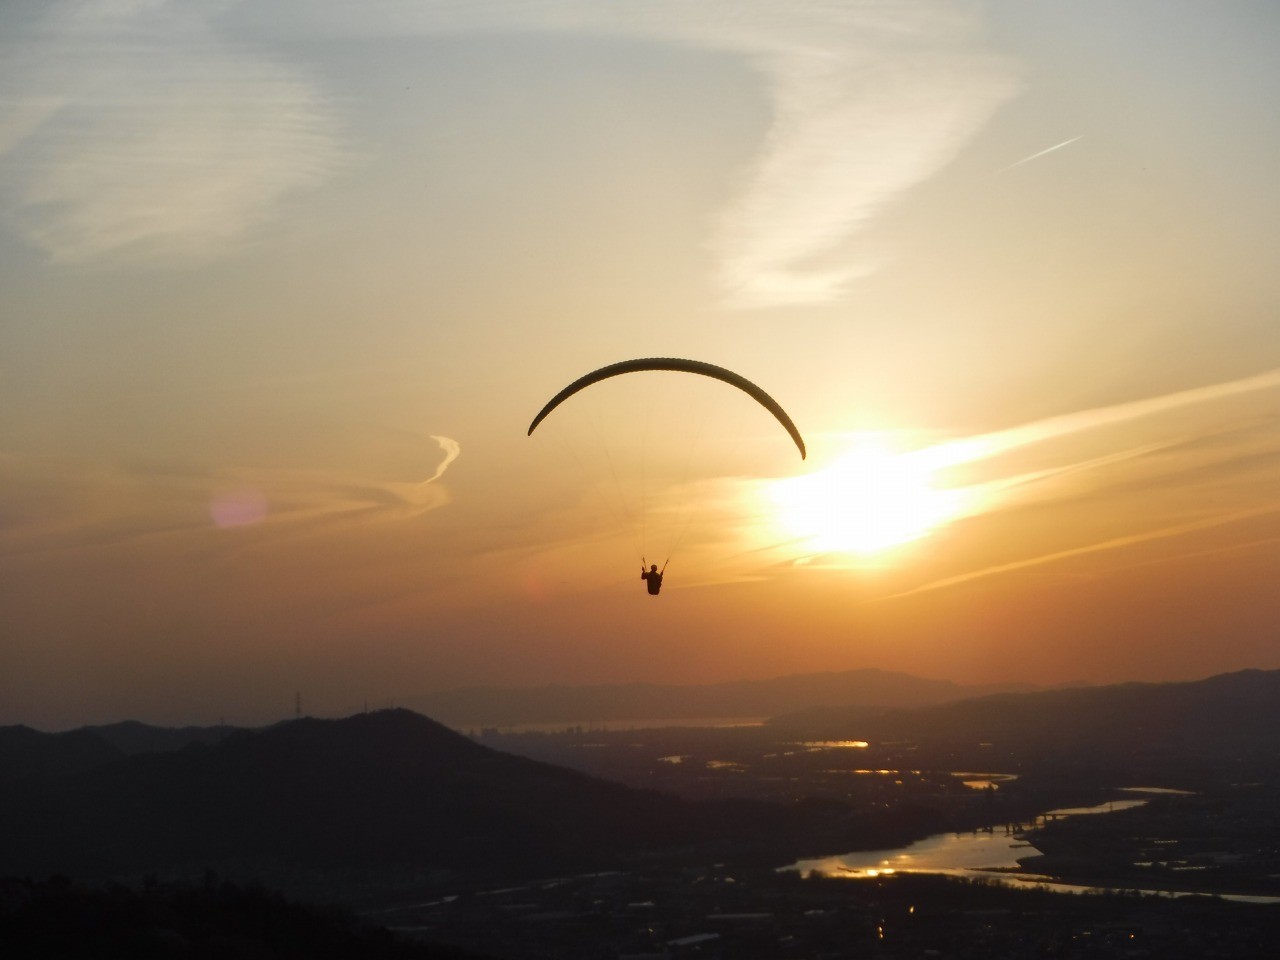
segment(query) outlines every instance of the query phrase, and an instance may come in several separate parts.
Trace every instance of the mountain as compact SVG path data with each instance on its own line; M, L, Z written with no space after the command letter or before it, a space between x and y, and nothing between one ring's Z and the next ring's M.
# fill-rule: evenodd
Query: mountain
M209 727L190 726L179 728L158 727L131 720L110 724L82 728L126 754L175 751L196 743L208 745L215 744L234 732L236 728L224 725Z
M177 750L126 754L87 730L42 735L23 727L0 728L0 754L7 779L0 793L0 876L62 873L80 878L199 874L208 866L231 878L261 879L279 889L315 896L309 878L342 876L347 893L372 877L419 891L596 870L615 870L677 850L715 857L887 845L942 828L939 815L905 803L862 805L836 800L786 802L681 799L493 749L401 708L333 720L304 719L230 734L212 745L197 741ZM1280 780L1280 671L1246 671L1190 683L1134 684L1001 695L915 708L830 708L780 716L762 728L742 728L742 736L770 741L729 759L776 756L805 740L864 740L884 765L937 771L986 770L1023 774L1018 784L1155 785L1201 790L1214 784ZM646 770L670 750L637 754L625 741L623 750ZM805 752L820 767L831 759Z
M0 875L63 873L81 877L135 875L148 871L199 870L205 865L244 876L267 872L407 867L419 875L486 877L504 882L515 876L615 867L628 856L697 844L729 843L740 849L812 829L802 809L738 801L700 805L488 749L408 710L390 710L338 720L302 719L262 730L238 732L213 746L193 745L179 752L135 754L72 775L19 779L0 795Z
M872 669L798 675L771 679L700 685L631 684L586 686L553 685L533 688L472 687L419 695L407 699L402 704L450 725L498 727L555 722L576 723L736 717L765 717L798 710L814 705L880 707L919 707L997 693L1032 689L1027 685L965 686L942 680L923 679L906 674Z
M0 727L0 783L37 777L75 774L115 761L126 755L155 752L173 752L194 744L213 745L237 730L230 726L169 728L152 726L135 721L125 721L116 724L84 727L61 733L46 733L21 725Z
M0 784L32 777L55 776L77 773L119 759L122 754L120 750L84 729L54 734L39 732L24 725L0 727Z
M996 769L1088 768L1095 777L1111 771L1130 783L1146 774L1172 785L1200 786L1229 770L1274 772L1280 764L1280 671L1247 670L1190 682L1138 683L996 695L912 710L870 711L846 708L816 708L774 717L770 728L799 737L851 737L879 741L908 741L948 747L968 762L1004 763Z

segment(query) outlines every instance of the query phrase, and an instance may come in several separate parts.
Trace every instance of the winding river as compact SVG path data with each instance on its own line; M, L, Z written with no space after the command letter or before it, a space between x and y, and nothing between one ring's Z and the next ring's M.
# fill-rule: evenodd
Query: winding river
M922 873L981 878L1007 886L1019 887L1052 885L1053 889L1068 892L1101 892L1110 888L1060 883L1047 876L1006 872L1019 869L1018 859L1039 854L1038 850L1024 839L998 828L991 832L937 834L896 849L861 851L822 858L801 860L781 869L825 876L861 879L897 873ZM1051 817L1098 815L1143 805L1148 801L1141 799L1123 799L1091 807L1055 809L1044 814ZM1221 894L1223 899L1264 903L1280 902L1280 897ZM1194 891L1142 890L1138 892L1171 896L1191 895Z

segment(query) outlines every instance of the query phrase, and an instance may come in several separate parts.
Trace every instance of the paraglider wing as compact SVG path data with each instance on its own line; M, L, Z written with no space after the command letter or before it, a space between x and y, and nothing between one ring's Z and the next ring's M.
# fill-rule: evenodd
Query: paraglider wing
M572 382L553 397L534 418L528 429L527 436L558 406L568 398L589 386L608 378L633 372L658 370L694 373L720 380L741 389L769 411L788 432L804 460L806 453L804 442L797 428L783 408L761 388L740 375L720 366L704 362L677 358L644 358L615 363L598 369Z

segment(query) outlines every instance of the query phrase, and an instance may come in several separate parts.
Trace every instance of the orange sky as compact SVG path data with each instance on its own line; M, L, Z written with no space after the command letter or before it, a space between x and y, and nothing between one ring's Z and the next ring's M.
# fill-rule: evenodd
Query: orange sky
M365 4L81 1L0 11L0 612L0 721L50 729L130 718L160 723L260 723L292 714L296 693L315 715L336 715L455 685L715 681L871 666L966 682L1190 679L1244 667L1279 668L1280 469L1276 155L1280 155L1280 13L1258 3L823 2L454 4L382 0ZM636 356L689 356L740 371L778 399L806 436L806 461L765 410L716 381L652 373L596 385L525 436L531 416L561 387L594 367ZM666 586L655 601L637 579L640 553L660 563L675 540Z

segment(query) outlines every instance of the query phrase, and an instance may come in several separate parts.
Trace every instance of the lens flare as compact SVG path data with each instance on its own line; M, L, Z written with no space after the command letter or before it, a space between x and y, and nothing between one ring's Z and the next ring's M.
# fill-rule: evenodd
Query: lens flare
M266 518L268 507L266 496L259 490L251 488L244 488L222 492L214 496L209 507L211 518L216 526L223 528L235 527L256 523Z

